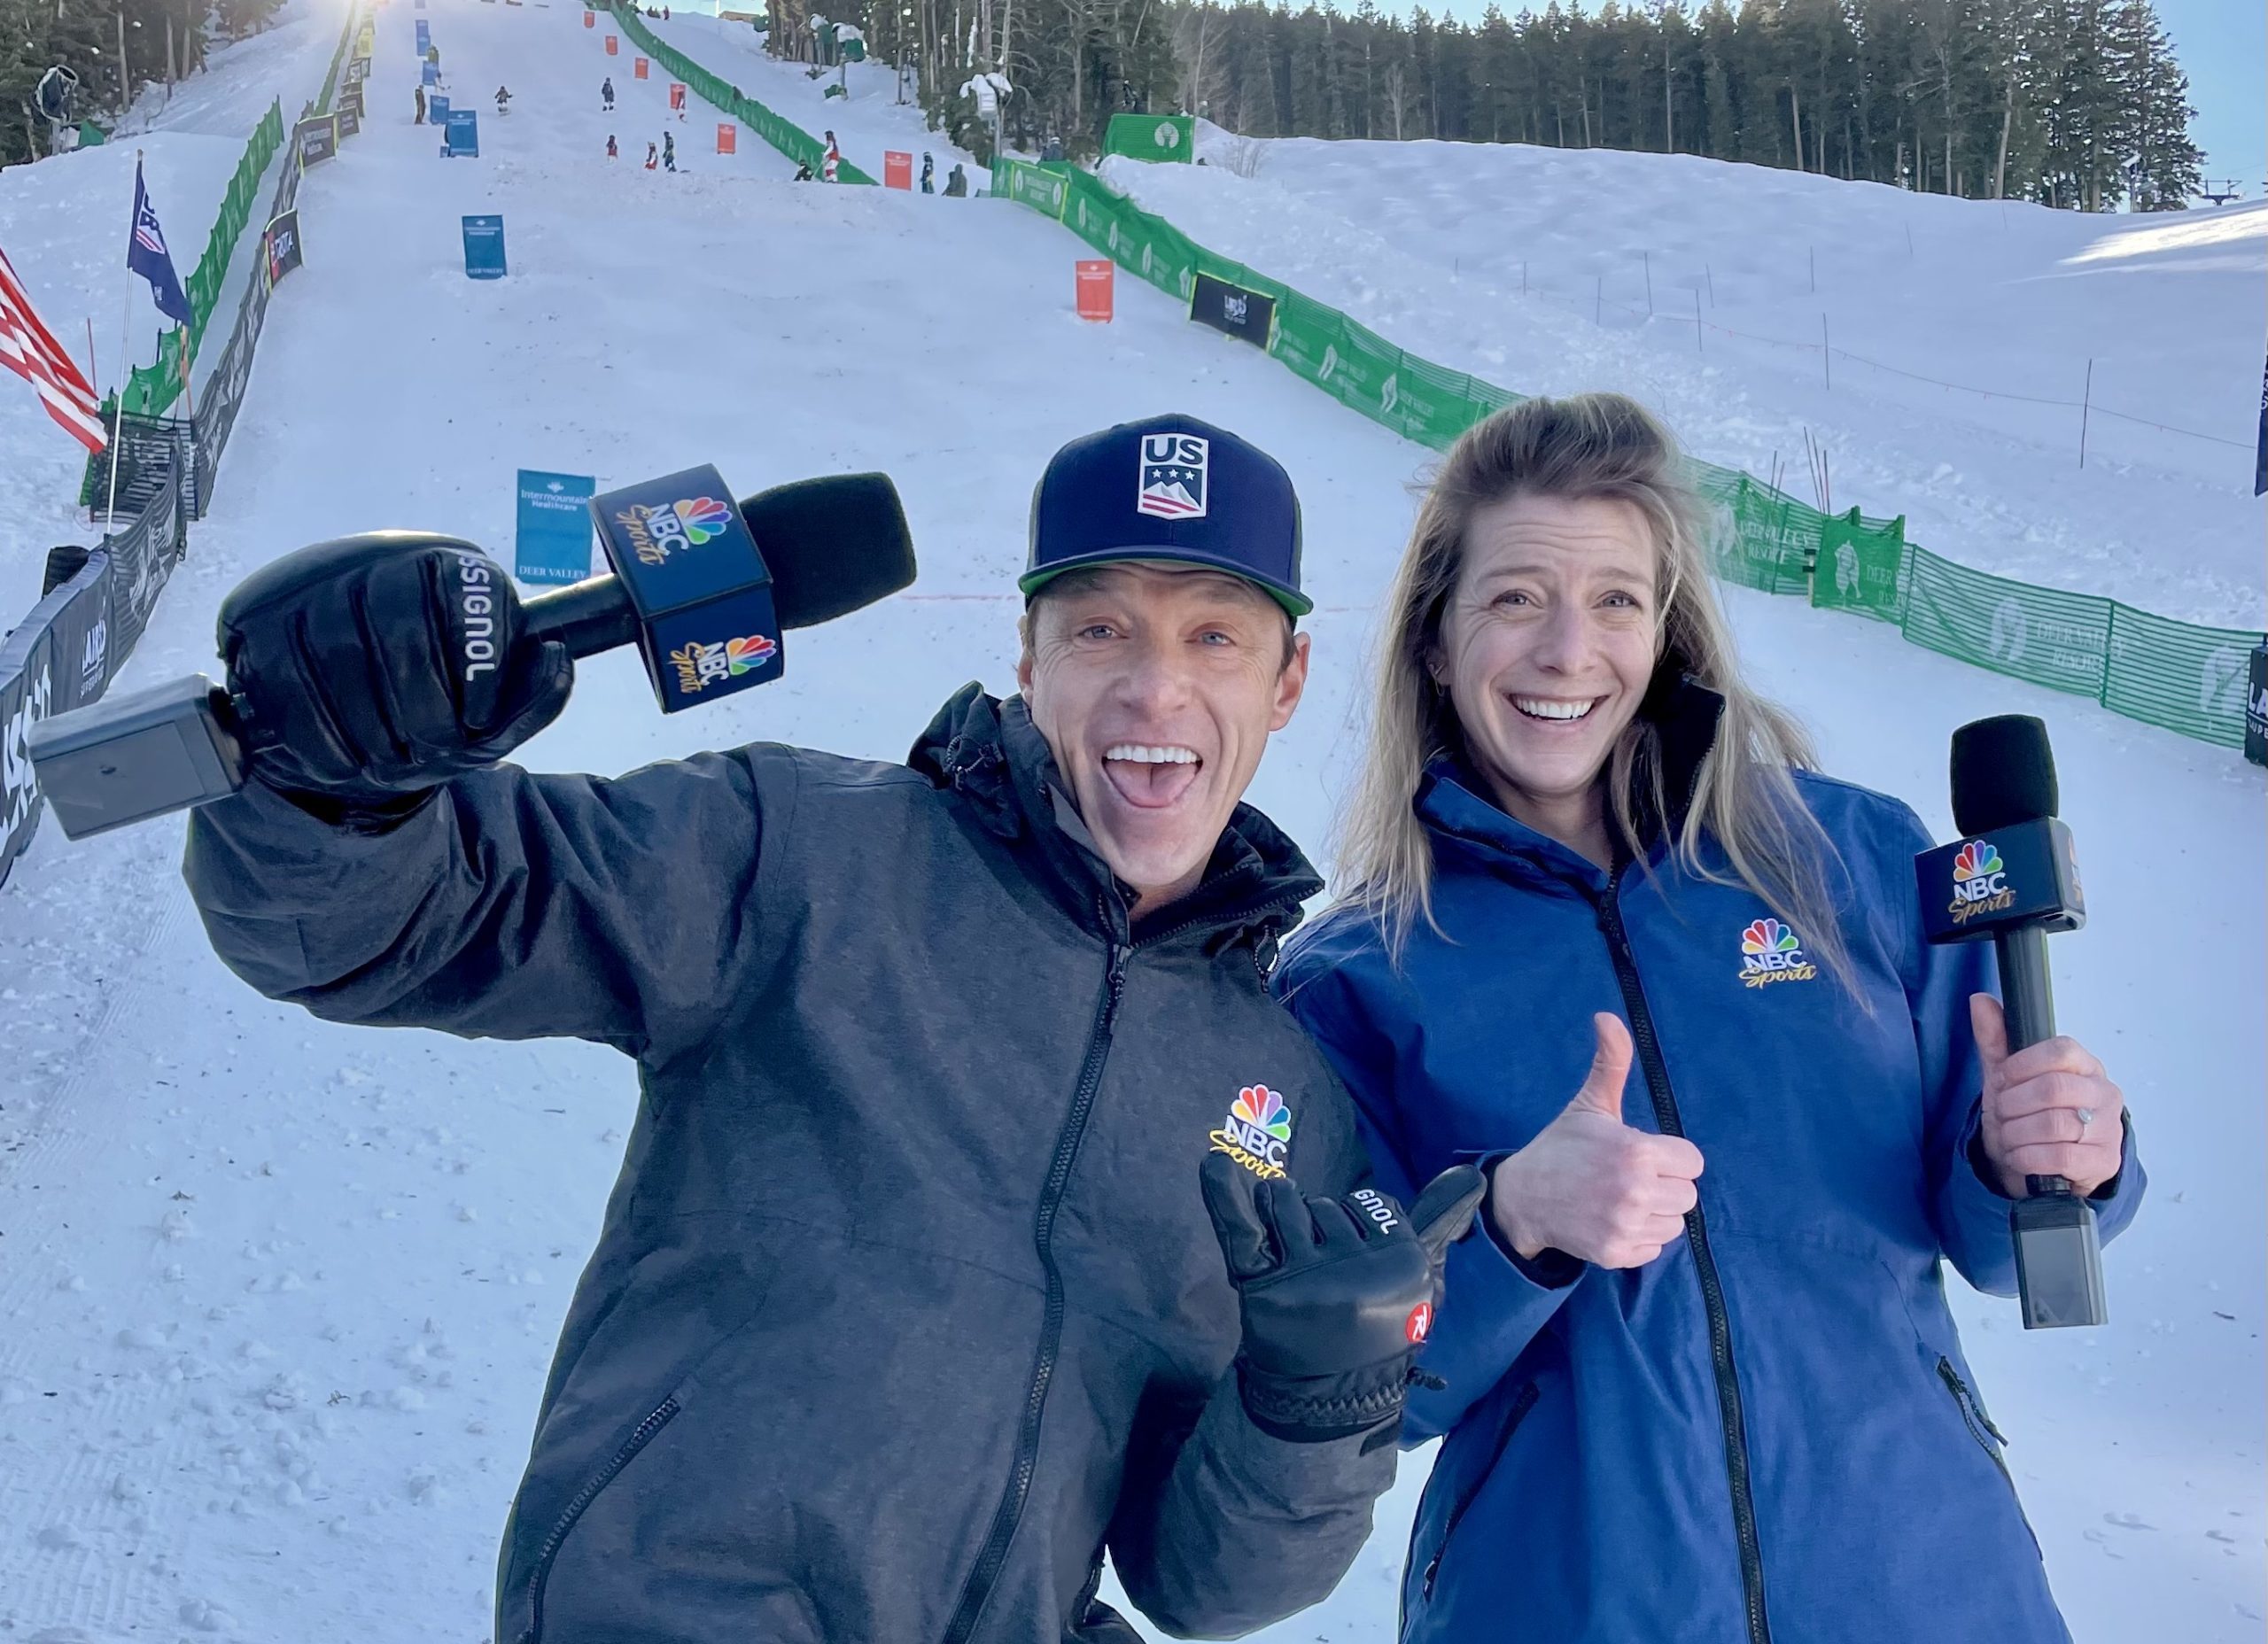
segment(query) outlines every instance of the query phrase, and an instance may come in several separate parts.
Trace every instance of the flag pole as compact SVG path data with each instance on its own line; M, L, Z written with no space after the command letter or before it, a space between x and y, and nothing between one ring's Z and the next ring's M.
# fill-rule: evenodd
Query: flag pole
M120 371L118 382L112 443L110 471L105 523L106 539L115 523L114 515L122 425L124 393L130 376L130 335L133 275L130 269L121 318ZM138 190L144 151L136 149L136 178Z

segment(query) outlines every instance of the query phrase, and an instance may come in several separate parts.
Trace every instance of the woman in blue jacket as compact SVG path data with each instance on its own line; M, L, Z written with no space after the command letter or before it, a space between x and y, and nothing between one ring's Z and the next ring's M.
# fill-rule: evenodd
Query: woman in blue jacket
M1277 985L1356 1095L1382 1185L1403 1196L1459 1159L1490 1169L1486 1230L1449 1252L1445 1307L1410 1402L1405 1443L1447 1435L1418 1517L1403 1590L1404 1643L1892 1644L1909 1640L2044 1644L2068 1639L1946 1305L1940 1259L1988 1292L2016 1288L2008 1209L2027 1174L2062 1174L2093 1199L2106 1238L2129 1221L2144 1187L2118 1092L2093 1056L2065 1038L2008 1053L1989 946L1924 943L1911 858L1932 841L1906 804L1820 775L1794 721L1745 687L1706 573L1692 495L1667 434L1628 399L1593 394L1507 408L1465 435L1433 483L1389 599L1372 735L1342 852L1343 900L1286 951Z

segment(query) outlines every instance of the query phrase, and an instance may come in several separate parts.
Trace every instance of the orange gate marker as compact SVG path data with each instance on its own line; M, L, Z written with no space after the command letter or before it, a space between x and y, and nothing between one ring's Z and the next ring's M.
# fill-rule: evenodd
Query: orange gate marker
M1091 321L1109 322L1113 319L1115 263L1106 260L1078 260L1076 264L1076 307L1079 317Z
M729 122L720 122L718 127L716 151L721 155L729 155L736 153L736 127Z
M587 29L594 27L595 14L586 10L583 16L583 26Z
M618 55L618 36L610 35L605 37L605 53L610 56Z
M687 87L683 83L672 82L670 87L670 106L672 111L681 112L686 108Z
M646 80L649 76L649 60L641 56L633 59L633 80Z
M910 151L886 151L884 155L885 169L884 183L887 188L910 190L912 187L912 171L913 157Z

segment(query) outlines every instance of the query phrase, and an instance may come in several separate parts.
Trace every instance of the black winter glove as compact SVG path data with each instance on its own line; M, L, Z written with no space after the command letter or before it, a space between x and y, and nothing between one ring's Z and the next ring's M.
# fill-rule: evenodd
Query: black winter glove
M563 644L526 635L517 593L507 573L468 542L423 532L387 531L339 539L292 553L257 571L224 601L217 624L221 652L245 714L244 734L254 775L316 814L335 820L406 815L450 777L495 763L556 717L572 686L572 662Z
M1446 1246L1466 1231L1487 1186L1480 1172L1458 1165L1434 1179L1407 1214L1389 1197L1366 1187L1343 1198L1303 1198L1289 1179L1262 1181L1224 1153L1208 1154L1200 1172L1205 1201L1239 1295L1243 1334L1238 1368L1242 1400L1255 1425L1280 1438L1298 1442L1328 1441L1377 1427L1377 1442L1390 1442L1398 1427L1412 1359L1432 1325Z

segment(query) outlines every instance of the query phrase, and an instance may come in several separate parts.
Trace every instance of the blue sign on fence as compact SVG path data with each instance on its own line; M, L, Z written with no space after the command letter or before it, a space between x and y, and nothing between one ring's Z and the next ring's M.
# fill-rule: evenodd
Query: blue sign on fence
M447 139L446 127L451 110L450 101L447 97L436 94L428 97L428 120L434 127L442 130L444 149L446 153Z
M416 44L418 54L423 57L431 47L430 23L425 19L421 18L415 20Z
M429 89L439 85L439 74L438 66L428 60L423 63L421 69L421 82Z
M445 113L446 154L451 157L479 157L476 110L456 110L451 107Z
M501 214L464 215L462 220L466 275L472 278L501 278L507 274L503 221Z
M572 584L591 575L593 524L587 506L595 488L593 477L522 469L518 470L515 576L523 583Z

